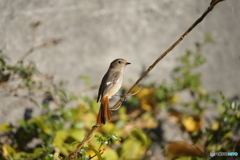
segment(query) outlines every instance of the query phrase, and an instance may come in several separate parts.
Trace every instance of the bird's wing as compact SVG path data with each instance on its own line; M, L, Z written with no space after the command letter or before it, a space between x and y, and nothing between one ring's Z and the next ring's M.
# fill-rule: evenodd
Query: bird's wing
M112 72L112 74L105 74L105 76L104 76L99 89L97 101L98 103L100 99L115 85L119 79L121 72L115 71L116 72Z

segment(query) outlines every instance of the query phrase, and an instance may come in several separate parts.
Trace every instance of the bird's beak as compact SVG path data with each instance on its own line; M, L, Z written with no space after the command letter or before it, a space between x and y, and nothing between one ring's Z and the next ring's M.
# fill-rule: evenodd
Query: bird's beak
M132 64L128 62L127 61L126 65Z

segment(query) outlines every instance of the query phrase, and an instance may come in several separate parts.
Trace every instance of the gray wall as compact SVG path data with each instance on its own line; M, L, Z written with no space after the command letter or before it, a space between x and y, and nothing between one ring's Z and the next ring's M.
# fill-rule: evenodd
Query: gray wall
M60 0L1 0L0 5L0 46L11 59L12 64L16 62L29 48L31 44L31 31L29 24L36 21L41 21L42 25L36 30L36 38L35 45L39 44L48 39L56 37L63 37L64 41L57 46L46 48L35 52L29 56L26 60L34 60L42 73L55 76L55 81L62 79L68 82L67 88L71 91L78 92L84 88L84 83L77 78L80 75L85 75L90 77L93 81L93 85L99 84L102 77L112 60L119 57L126 59L132 64L125 69L125 79L124 84L128 85L132 84L129 79L135 81L139 76L141 72L145 69L183 33L205 10L208 6L209 0L183 0L179 1L167 0L118 0L114 1L110 0ZM176 64L176 58L187 49L185 48L194 49L194 43L198 41L202 41L206 32L210 32L216 44L208 45L204 48L203 53L207 58L207 63L201 67L203 83L206 89L211 91L216 90L222 90L229 98L240 94L239 74L240 64L239 44L240 38L240 0L227 0L217 5L214 9L199 26L195 28L185 40L159 63L156 67L143 82L155 82L160 83L164 80L170 80L169 76L172 69ZM3 106L3 100L1 107L7 107L12 103L16 103L17 99L7 102L7 106ZM97 94L97 89L91 93L85 93L88 95Z

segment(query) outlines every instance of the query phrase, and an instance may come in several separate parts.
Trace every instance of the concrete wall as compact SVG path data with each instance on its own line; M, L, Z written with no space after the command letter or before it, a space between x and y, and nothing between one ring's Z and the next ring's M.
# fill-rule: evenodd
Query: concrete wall
M68 89L77 93L85 87L83 82L77 78L80 75L89 76L93 81L93 85L99 84L111 61L120 57L125 59L133 63L125 69L125 79L124 84L132 84L129 79L135 81L141 73L146 68L164 51L203 13L208 6L209 0L183 0L179 1L167 0L118 0L114 1L110 0L40 0L4 0L0 2L0 47L6 55L11 58L11 64L15 63L29 48L32 42L31 34L30 23L38 21L42 22L36 32L35 46L51 38L63 37L64 41L59 45L36 51L27 58L26 61L32 60L36 62L41 72L55 77L55 81L64 80L68 82ZM144 81L145 83L153 81L159 83L165 80L170 80L169 76L172 69L176 64L175 59L187 49L193 49L195 42L203 40L206 32L210 32L216 44L208 45L204 48L203 53L207 58L207 63L201 68L204 87L208 90L222 90L229 98L240 94L240 75L239 71L240 67L240 30L240 1L236 0L227 0L217 5L214 9L201 24L196 27L185 40L160 62ZM1 108L4 108L15 102L15 99L3 105L3 99L0 103ZM97 89L93 92L97 95ZM5 96L4 100L7 101Z

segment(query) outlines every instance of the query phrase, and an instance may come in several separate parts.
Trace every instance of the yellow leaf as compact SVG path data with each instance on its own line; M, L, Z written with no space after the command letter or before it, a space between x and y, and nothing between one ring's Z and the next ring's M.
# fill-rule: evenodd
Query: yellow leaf
M55 150L59 152L64 155L68 155L68 151L65 145L65 141L68 136L68 132L67 132L63 130L58 130L60 131L57 131L56 135L52 144L53 144L54 147L55 145Z
M141 99L147 95L151 94L151 90L148 88L146 88L142 87L138 93L136 95L137 98L140 99ZM137 90L138 90L138 89L137 88Z
M126 122L128 119L127 115L126 114L126 108L125 107L121 107L119 110L119 113L120 119L122 122ZM119 122L119 121L118 120L118 122Z
M239 118L240 118L240 114L236 114L236 117Z
M104 160L115 160L119 159L118 155L116 151L116 150L113 149L108 147L104 152L103 156L104 158Z
M86 149L86 156L90 156L90 157L95 155L95 153L92 149L88 148L84 148ZM91 146L91 148L92 148L92 147Z
M226 133L223 137L223 139L227 139L227 138L231 137L232 133L232 131L230 131Z
M123 143L121 153L121 158L119 159L140 159L145 152L145 149L142 147L141 142L135 139L129 139L127 140Z
M68 135L68 133L67 132L63 130L59 130L59 132L58 130L54 139L53 144L55 146L62 146L64 142Z
M88 150L87 153L91 153L88 151L93 151L91 152L95 153L96 157L97 155L98 160L102 160L101 154L95 149L91 147L86 147L84 148Z
M200 118L198 117L197 117L190 116L182 120L182 122L183 126L187 129L186 130L190 132L199 131L201 128L202 123Z
M155 128L159 125L158 124L157 120L153 117L152 116L149 112L144 113L141 117L142 118L139 118L135 121L136 127L142 128L151 129ZM137 123L139 122L140 124Z
M85 135L86 131L82 129L72 129L68 130L69 137L70 136L76 140L80 142L82 141Z
M179 102L179 96L173 96L170 101L171 101L171 103L175 104Z
M136 95L136 97L140 100L141 106L142 109L145 110L151 110L156 103L156 100L154 95L155 93L155 89L147 88L141 88L141 89Z
M214 122L216 123L212 124L211 129L216 131L217 130L219 129L219 122Z
M78 117L76 117L77 120L81 120L86 124L84 125L88 128L91 128L96 122L96 114L92 112L87 112L89 113L79 114Z
M11 156L17 152L10 146L5 144L2 146L3 156L6 157L13 157Z
M55 152L54 154L54 158L53 156L54 160L61 160L61 158L59 154L60 153Z
M146 111L152 110L150 109L153 107L150 107L152 106L147 103L147 100L143 99L141 101L141 108Z
M110 122L102 126L102 130L106 133L112 132L114 128L114 124Z
M12 129L10 125L11 124L5 123L3 124L1 124L0 127L0 131L2 132L6 132L11 130Z

